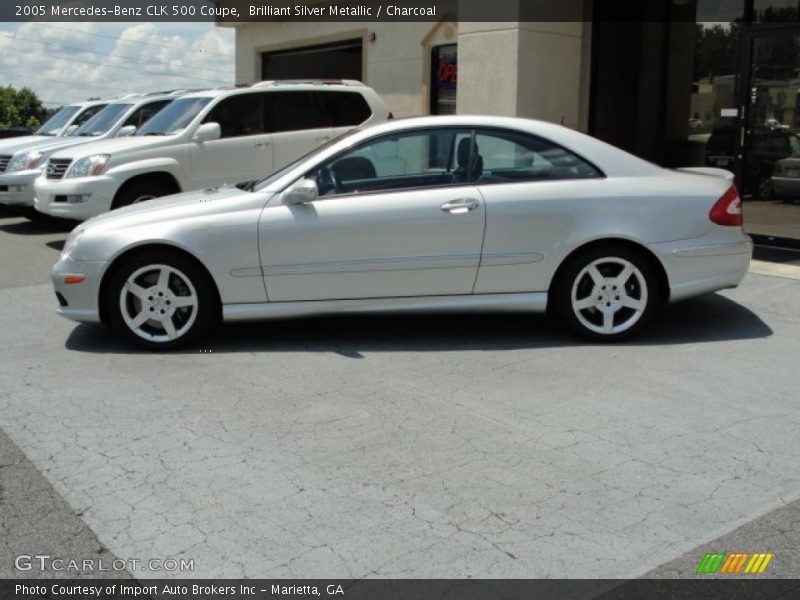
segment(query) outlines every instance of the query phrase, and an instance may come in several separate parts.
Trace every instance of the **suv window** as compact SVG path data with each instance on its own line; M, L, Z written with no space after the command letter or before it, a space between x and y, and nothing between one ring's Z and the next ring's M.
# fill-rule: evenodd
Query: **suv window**
M143 105L133 112L126 120L123 126L133 126L138 129L141 125L145 123L158 112L169 104L172 100L160 100Z
M318 96L323 108L330 116L334 126L354 126L362 124L371 117L372 113L371 108L362 94L355 92L346 92L331 91L327 92L320 92Z
M203 123L216 122L220 125L222 138L256 135L264 133L264 121L263 100L264 94L260 93L234 95L224 99L215 106L204 119Z
M471 132L465 129L441 128L393 134L369 141L332 159L310 174L317 180L320 196L360 193L370 193L419 188L466 184L470 177L464 157L464 148L469 149Z
M332 126L331 118L323 108L319 101L317 93L308 91L278 91L265 94L264 117L267 132L273 133L323 128Z
M499 130L497 131L479 131L476 136L476 181L481 184L547 180L582 179L602 177L602 173L589 163L561 146L537 136Z
M107 105L97 105L88 108L78 115L74 121L73 121L72 125L80 126L87 121L105 107Z

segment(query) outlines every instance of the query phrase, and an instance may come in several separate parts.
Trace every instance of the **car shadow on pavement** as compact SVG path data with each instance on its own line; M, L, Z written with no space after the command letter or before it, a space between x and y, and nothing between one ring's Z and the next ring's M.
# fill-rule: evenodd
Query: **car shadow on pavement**
M519 314L463 314L427 315L340 316L222 325L205 342L177 351L181 353L302 352L334 352L346 357L362 358L364 352L396 351L422 352L435 351L490 351L583 346L592 344L572 335L554 318L543 315ZM675 345L765 338L773 334L772 329L750 310L721 295L714 294L668 306L640 336L622 345L633 346ZM141 351L110 333L104 326L81 324L72 331L65 344L67 349L91 353L133 353Z
M13 234L22 235L40 235L58 233L69 233L79 222L69 220L50 218L44 218L39 221L34 221L24 220L0 225L0 231Z

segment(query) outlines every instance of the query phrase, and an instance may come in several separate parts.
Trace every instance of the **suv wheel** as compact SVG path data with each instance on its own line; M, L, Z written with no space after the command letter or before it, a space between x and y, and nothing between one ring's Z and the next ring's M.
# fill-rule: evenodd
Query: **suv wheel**
M125 186L119 191L112 204L111 210L135 204L163 196L168 195L174 191L160 182L144 181L138 181Z

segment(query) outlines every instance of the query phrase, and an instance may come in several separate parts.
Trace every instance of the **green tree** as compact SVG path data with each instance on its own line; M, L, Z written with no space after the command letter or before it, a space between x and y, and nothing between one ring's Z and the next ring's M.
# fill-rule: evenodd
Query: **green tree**
M25 126L34 128L39 126L48 113L41 101L33 91L25 87L18 90L11 86L0 86L0 127L6 127Z

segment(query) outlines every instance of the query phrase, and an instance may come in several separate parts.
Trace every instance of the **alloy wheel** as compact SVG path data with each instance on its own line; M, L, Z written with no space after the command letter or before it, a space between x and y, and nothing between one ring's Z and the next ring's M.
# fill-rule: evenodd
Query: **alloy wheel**
M571 307L575 316L582 326L594 333L608 336L622 333L632 328L643 317L648 305L648 289L646 277L637 266L628 260L617 257L605 257L593 261L584 267L574 280L571 291Z

